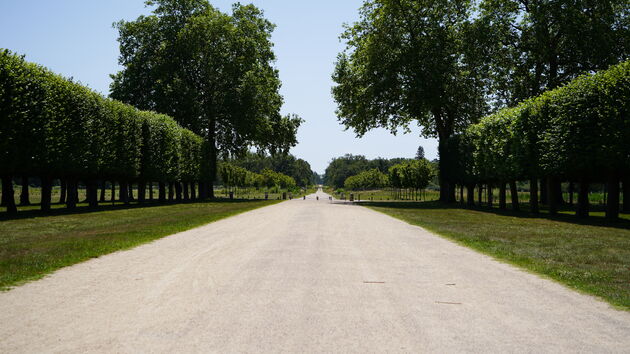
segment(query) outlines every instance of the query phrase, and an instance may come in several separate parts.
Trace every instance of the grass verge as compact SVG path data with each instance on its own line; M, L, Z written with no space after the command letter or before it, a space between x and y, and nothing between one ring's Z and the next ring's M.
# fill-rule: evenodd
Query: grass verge
M219 201L177 204L123 207L79 213L67 213L62 210L54 211L52 215L35 214L31 217L20 217L16 219L0 219L0 289L4 290L27 281L37 279L55 270L112 252L129 248L243 212L276 203L278 201L240 201Z
M429 230L471 248L499 259L553 279L569 287L601 298L620 309L630 311L630 221L624 219L614 223L606 222L603 217L594 217L581 221L570 215L559 215L553 218L544 215L538 216L523 212L501 212L495 209L467 209L456 206L449 206L436 202L374 202L362 204L375 210Z

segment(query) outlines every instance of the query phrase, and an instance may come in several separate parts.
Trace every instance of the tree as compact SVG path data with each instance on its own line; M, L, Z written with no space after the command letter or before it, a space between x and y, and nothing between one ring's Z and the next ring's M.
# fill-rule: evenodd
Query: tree
M490 58L492 79L496 102L499 107L505 105L512 106L523 100L559 86L582 74L604 69L628 58L630 51L630 3L626 0L558 0L554 1L544 0L529 1L523 0L482 0L480 8L480 15L476 21L479 28L484 28L488 57Z
M415 156L416 160L420 160L425 159L425 155L424 148L421 146L419 146Z
M205 152L205 190L212 198L213 192L211 187L216 175L217 155L239 152L253 145L273 152L286 151L297 143L295 135L302 120L295 115L281 116L279 112L283 100L279 93L280 82L277 71L273 66L275 58L270 40L274 25L264 18L262 11L252 5L234 4L231 15L224 14L210 5L207 0L156 0L146 2L147 6L155 6L152 16L141 16L132 22L120 21L115 25L118 30L121 54L119 60L124 70L112 76L111 96L141 108L150 109L173 116L180 124L205 138L207 142Z
M483 53L478 50L478 32L471 22L472 1L463 0L445 1L441 0L370 0L365 2L360 11L360 20L345 30L341 37L347 44L346 50L338 56L333 78L337 85L331 90L338 105L337 115L345 128L353 128L358 136L364 135L368 130L378 127L384 127L395 133L401 127L406 130L411 121L417 121L425 137L435 137L439 138L440 171L444 162L450 159L446 146L448 138L485 114ZM440 172L440 200L445 201L454 200L454 190L450 185L448 176Z

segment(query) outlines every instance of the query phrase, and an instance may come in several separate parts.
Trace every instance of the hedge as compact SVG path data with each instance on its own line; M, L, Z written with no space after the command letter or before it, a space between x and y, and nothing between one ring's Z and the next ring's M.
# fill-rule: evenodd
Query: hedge
M505 184L511 182L515 192L514 183L518 180L530 180L532 189L532 211L538 212L537 186L540 179L543 192L540 200L548 204L551 214L556 212L558 204L562 202L560 187L562 181L579 183L577 216L588 216L588 187L590 183L606 183L609 192L607 216L612 219L617 218L619 211L619 184L623 180L624 192L624 212L630 212L630 74L630 60L592 75L584 75L563 86L523 102L516 107L503 109L482 119L478 124L472 125L462 134L450 139L451 148L457 150L458 161L452 162L450 174L459 183L469 189L469 204L471 200L470 188L477 184L499 185L502 194L500 198L501 207L505 207ZM513 205L518 206L518 200L513 200ZM487 201L492 202L492 197L490 193Z
M42 209L47 210L50 206L50 185L54 177L68 182L68 206L73 207L77 202L70 192L75 188L79 180L84 182L88 189L88 200L92 206L97 203L95 181L118 181L121 186L121 199L127 201L127 184L137 182L142 195L138 198L144 200L144 186L146 182L160 182L162 191L165 182L177 189L181 182L188 183L202 180L206 177L201 170L204 143L202 138L181 127L171 118L165 115L139 110L131 106L106 98L84 86L55 74L43 67L29 62L7 50L1 50L0 55L0 140L0 174L3 180L3 195L12 194L12 178L16 176L40 177L42 181ZM11 198L6 197L8 211L16 211Z

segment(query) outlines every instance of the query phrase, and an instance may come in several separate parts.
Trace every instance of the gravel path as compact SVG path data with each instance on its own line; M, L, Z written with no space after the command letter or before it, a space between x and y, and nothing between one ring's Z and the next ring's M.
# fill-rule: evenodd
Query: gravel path
M127 352L525 352L630 352L630 313L614 310L606 304L447 241L424 230L360 206L330 203L321 190L319 202L312 196L259 209L178 234L127 251L119 252L63 269L43 279L0 294L0 352Z

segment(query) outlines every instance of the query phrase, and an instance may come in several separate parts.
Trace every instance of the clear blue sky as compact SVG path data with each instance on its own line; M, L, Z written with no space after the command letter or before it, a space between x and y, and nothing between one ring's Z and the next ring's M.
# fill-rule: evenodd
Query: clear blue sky
M343 23L355 21L362 0L259 0L252 3L264 10L266 17L278 26L273 36L278 67L283 84L282 93L285 99L283 113L297 113L306 121L301 127L298 135L299 145L292 149L292 153L308 161L316 172L323 173L331 158L348 153L365 155L369 158L382 157L413 157L418 146L423 144L428 158L435 158L437 154L436 140L425 140L419 136L419 129L414 127L411 134L393 136L386 131L380 129L371 132L361 139L356 139L353 131L347 131L338 123L335 113L336 105L330 93L332 82L330 78L336 56L344 47L338 39ZM0 48L6 48L26 56L27 60L41 64L62 75L71 77L105 94L109 93L110 74L120 70L117 63L118 53L117 33L112 27L112 23L121 19L131 20L149 12L141 0L0 0ZM233 1L222 0L210 2L225 12L229 11Z

